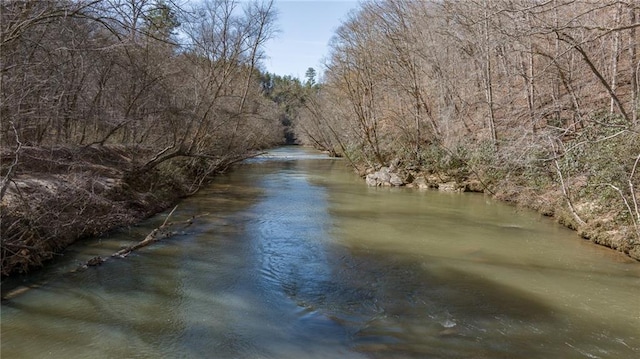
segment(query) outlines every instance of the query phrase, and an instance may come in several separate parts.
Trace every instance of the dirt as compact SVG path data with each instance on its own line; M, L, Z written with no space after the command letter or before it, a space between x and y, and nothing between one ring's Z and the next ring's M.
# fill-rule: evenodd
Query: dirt
M142 150L134 148L93 146L89 147L63 147L48 149L33 147L21 147L17 165L0 204L2 244L1 248L2 276L26 272L41 265L51 258L61 253L68 245L81 238L100 235L115 228L132 224L168 208L187 192L179 180L158 170L147 173L132 173ZM16 156L6 150L2 155L2 177L6 176L8 166Z

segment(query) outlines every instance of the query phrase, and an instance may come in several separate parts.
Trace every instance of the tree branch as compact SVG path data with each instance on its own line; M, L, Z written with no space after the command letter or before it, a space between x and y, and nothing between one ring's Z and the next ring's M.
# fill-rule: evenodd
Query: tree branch
M2 180L2 185L0 189L0 202L1 202L11 181L15 167L19 161L19 153L22 147L22 143L21 142L16 128L14 123L10 121L10 124L15 136L15 140L17 144L17 148L14 152L14 158L13 162L9 166L7 172L5 176Z

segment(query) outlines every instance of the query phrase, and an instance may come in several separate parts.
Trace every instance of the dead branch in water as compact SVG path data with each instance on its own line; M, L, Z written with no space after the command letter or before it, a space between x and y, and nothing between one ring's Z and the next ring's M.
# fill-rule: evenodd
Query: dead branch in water
M178 206L176 205L166 218L162 225L153 230L141 241L135 244L126 247L116 252L111 255L112 258L124 258L132 252L156 242L163 238L168 238L177 233L169 229L177 225L183 225L187 227L191 225L196 217L196 215L186 220L178 222L169 222L170 218ZM99 256L96 256L81 264L78 269L85 269L91 266L97 266L107 261L110 258L103 258Z
M158 241L163 238L168 238L178 233L177 231L170 231L170 228L175 226L184 225L183 229L190 226L195 218L207 215L209 214L207 213L192 217L186 220L177 222L169 222L169 219L177 208L176 205L167 216L162 225L153 230L141 241L133 245L128 246L112 254L110 257L115 258L124 258L134 251L147 246ZM96 256L79 265L78 267L70 272L71 273L82 271L89 268L87 267L98 266L109 260L109 257L104 258L100 256ZM16 297L31 289L40 287L42 284L33 284L35 285L24 286L20 286L7 292L8 293L2 295L1 300L8 300Z
M111 255L111 257L116 257L123 258L132 252L138 249L149 245L159 240L163 237L166 238L174 234L168 230L171 226L178 223L168 223L169 219L177 208L176 205L171 212L170 212L165 220L162 225L156 228L147 235L144 240L141 241L134 245L129 246ZM192 219L182 222L189 226L192 222Z

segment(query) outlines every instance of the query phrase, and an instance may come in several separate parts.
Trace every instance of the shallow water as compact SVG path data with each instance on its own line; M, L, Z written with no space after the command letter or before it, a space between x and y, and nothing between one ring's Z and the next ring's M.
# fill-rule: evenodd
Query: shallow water
M475 194L447 194L402 188L369 188L341 162L298 147L286 147L251 160L178 206L174 220L205 214L175 236L135 252L125 259L112 259L101 266L71 273L78 263L97 255L106 256L141 238L164 221L166 213L137 226L76 245L64 257L45 270L17 280L31 289L1 304L1 353L3 358L178 358L640 358L640 264L612 251L582 241L572 232L537 214L516 209ZM16 284L3 282L3 291Z

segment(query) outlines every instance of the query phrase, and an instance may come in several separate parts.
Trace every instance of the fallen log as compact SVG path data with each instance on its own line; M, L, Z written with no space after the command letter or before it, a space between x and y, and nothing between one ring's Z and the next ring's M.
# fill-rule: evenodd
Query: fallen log
M114 258L125 258L132 252L156 242L164 238L168 238L176 234L176 231L170 231L173 226L184 225L185 228L191 225L196 217L196 215L186 220L177 222L169 222L170 218L178 206L175 206L171 212L167 216L162 225L154 229L141 241L135 244L126 247L114 253L109 257ZM79 266L77 270L84 270L91 266L97 266L107 261L110 258L103 258L99 256L96 256L81 264Z
M128 246L114 253L109 257L105 258L98 256L92 258L82 263L75 269L70 271L69 273L73 273L86 270L90 267L98 266L106 262L111 258L124 258L134 251L147 246L158 241L163 238L168 238L178 233L177 231L170 231L170 228L175 226L182 225L186 228L192 224L194 219L209 214L207 213L192 217L186 220L177 222L169 222L169 219L177 208L176 205L169 214L161 226L158 227L153 230L141 241L133 245ZM16 297L26 292L31 289L40 287L42 283L25 286L23 285L8 291L7 293L2 295L1 300L8 300Z
M170 212L165 220L162 225L158 227L153 230L141 241L135 244L122 249L110 256L113 257L124 258L132 252L136 250L147 246L161 239L161 237L167 238L174 234L168 230L172 226L180 223L168 223L169 219L177 208L176 205L171 212ZM192 219L182 222L187 224L187 226L192 223Z

